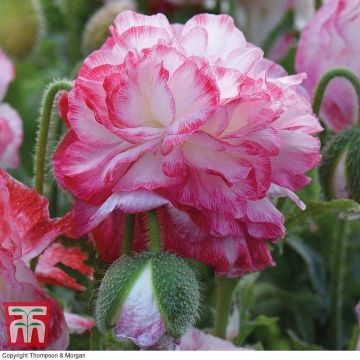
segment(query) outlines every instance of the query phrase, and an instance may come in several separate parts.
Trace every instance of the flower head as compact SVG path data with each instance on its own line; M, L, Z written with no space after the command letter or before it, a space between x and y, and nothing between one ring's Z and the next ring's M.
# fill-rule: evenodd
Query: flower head
M333 68L347 68L359 76L360 68L357 60L359 55L360 47L357 36L360 25L360 0L343 0L337 1L331 0L325 2L323 6L319 9L309 22L301 34L296 59L296 69L307 73L308 77L304 84L305 88L313 95L317 84L325 73ZM331 81L326 91L322 107L321 116L333 131L338 132L355 123L357 114L357 97L352 85L345 79L338 78Z
M288 76L281 67L264 58L261 50L247 42L230 17L204 14L195 16L183 26L177 25L171 26L163 15L145 16L129 11L119 15L111 29L112 35L103 46L88 57L81 68L74 88L62 102L70 128L54 157L55 172L62 186L72 192L81 204L82 211L77 213L77 223L81 224L79 233L91 230L116 209L126 213L137 213L168 204L185 212L216 240L231 237L240 244L245 238L262 239L275 239L284 235L283 217L270 200L272 195L289 196L302 205L292 192L304 187L310 180L304 174L319 162L319 141L312 136L321 130L307 97L300 85L303 75Z

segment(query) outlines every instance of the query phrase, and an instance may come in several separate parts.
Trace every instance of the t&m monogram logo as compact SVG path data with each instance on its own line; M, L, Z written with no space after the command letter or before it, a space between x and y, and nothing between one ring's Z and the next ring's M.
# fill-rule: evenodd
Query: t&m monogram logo
M51 303L47 302L3 302L5 313L7 332L8 343L9 347L33 349L45 349L48 341L48 332L51 308Z

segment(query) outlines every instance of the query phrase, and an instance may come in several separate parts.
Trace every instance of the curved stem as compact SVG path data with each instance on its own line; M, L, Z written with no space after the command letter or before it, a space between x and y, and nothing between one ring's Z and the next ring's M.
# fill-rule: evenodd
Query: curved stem
M49 205L50 213L53 217L57 217L58 215L58 199L59 189L58 184L54 181L52 182L49 198ZM54 142L61 137L63 129L64 123L60 117L58 115L57 119L58 123L57 122L56 126L52 139L50 140ZM51 129L50 127L50 131L51 133Z
M39 129L36 146L35 160L34 171L34 184L35 190L42 194L43 192L44 175L45 171L45 165L47 145L49 135L49 131L52 111L53 105L54 100L57 93L62 90L70 91L73 87L72 83L68 81L63 80L61 81L56 81L49 85L49 86L46 90L42 103L39 124Z
M231 309L232 296L236 286L239 279L230 278L222 277L217 277L216 281L217 283L217 298L215 320L214 333L216 337L225 338L227 325Z
M151 209L148 213L148 221L150 240L150 249L151 251L156 253L161 252L161 241L159 225L158 223L156 211Z
M134 234L135 216L134 214L128 214L126 217L125 221L124 230L124 234L122 250L122 254L125 255L129 255L132 249L133 238Z
M216 0L214 9L214 13L219 14L221 13L221 0Z
M341 77L347 79L353 86L357 96L358 104L358 119L357 123L360 127L360 79L351 71L347 69L340 68L336 69L333 69L327 72L321 79L315 91L315 94L313 102L313 110L316 115L319 116L321 105L325 94L326 88L331 80L337 77Z
M332 321L331 332L334 337L334 342L335 349L341 349L343 332L342 314L343 304L344 275L346 256L347 239L346 234L346 229L347 221L343 219L339 219L338 228L335 235L333 252L334 256L333 261L331 279L331 313Z

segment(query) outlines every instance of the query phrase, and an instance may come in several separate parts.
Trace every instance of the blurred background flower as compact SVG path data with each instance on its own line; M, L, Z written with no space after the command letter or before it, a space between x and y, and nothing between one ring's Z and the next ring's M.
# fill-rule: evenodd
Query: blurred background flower
M298 72L307 72L307 79L304 85L312 97L317 84L323 75L332 68L347 68L359 77L360 73L360 63L358 59L360 52L360 47L357 36L360 25L360 1L354 0L328 0L310 20L301 34L296 59L296 68ZM338 132L356 123L358 113L357 104L357 97L353 87L346 79L334 79L328 86L320 115L332 131Z
M8 104L2 102L8 88L8 86L15 76L15 70L12 64L5 54L0 49L0 129L0 167L5 168L16 168L19 163L19 151L23 138L23 129L22 122L16 110L15 110Z

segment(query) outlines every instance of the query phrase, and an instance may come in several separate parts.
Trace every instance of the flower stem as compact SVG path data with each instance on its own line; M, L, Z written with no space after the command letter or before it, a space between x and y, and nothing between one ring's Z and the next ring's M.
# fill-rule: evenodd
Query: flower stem
M221 338L225 338L227 325L231 309L232 296L238 281L238 279L222 277L217 277L216 281L217 283L217 298L215 319L214 335Z
M150 249L151 251L156 253L161 252L161 241L159 225L156 212L155 210L150 210L148 213L148 221L150 240Z
M234 20L236 23L237 17L237 0L229 0L229 13L230 15Z
M49 207L50 213L53 217L57 217L59 215L58 212L58 201L59 189L58 185L54 180L51 186L49 197ZM51 140L54 144L61 136L63 131L64 123L60 117L57 117L58 122L56 125L56 127ZM51 126L50 128L50 134L51 132Z
M35 190L42 194L43 192L45 165L47 145L48 140L49 136L49 131L52 111L53 105L54 100L57 93L62 90L70 91L73 87L72 83L63 79L62 81L56 81L50 84L45 93L42 103L39 124L39 129L36 146L35 160L34 171L34 184Z
M322 0L315 0L315 8L316 10L320 8L322 5Z
M134 214L128 214L126 217L125 221L124 230L123 244L122 249L122 254L125 255L129 255L132 249L133 238L134 234L135 216Z
M313 111L318 117L320 112L322 102L324 97L326 88L331 80L337 77L345 78L352 84L356 93L358 102L358 118L357 125L360 126L360 79L351 71L347 69L341 68L336 68L338 69L333 69L327 72L321 79L315 91L315 94L313 102Z
M339 219L337 231L335 235L333 253L334 255L332 267L331 282L331 318L332 316L331 332L334 336L334 340L333 342L335 349L340 350L342 345L343 327L342 319L343 299L344 279L344 275L346 256L347 239L346 234L346 229L347 221L343 219Z

